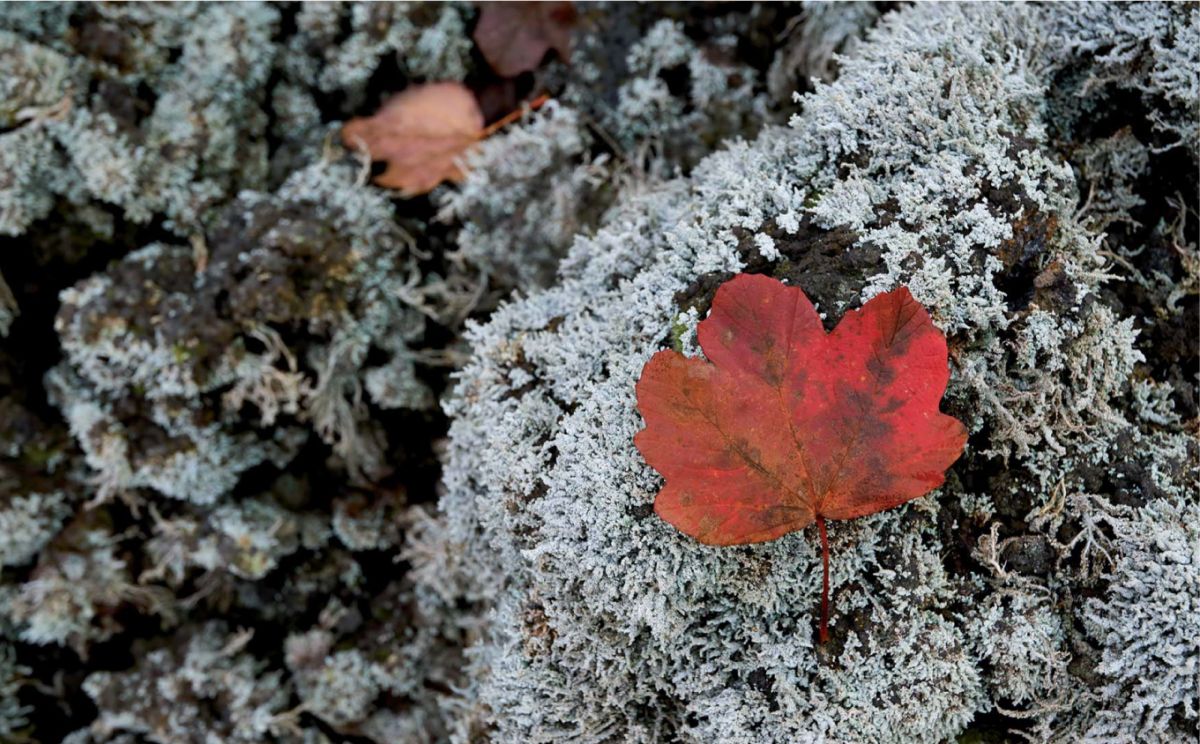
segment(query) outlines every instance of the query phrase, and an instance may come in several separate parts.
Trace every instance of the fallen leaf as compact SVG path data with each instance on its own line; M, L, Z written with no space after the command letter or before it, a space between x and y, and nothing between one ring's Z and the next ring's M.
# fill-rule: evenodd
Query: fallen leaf
M387 167L375 180L376 185L400 190L406 197L427 193L444 181L460 182L465 177L459 163L468 149L485 135L483 116L472 92L460 83L445 82L412 86L388 100L376 114L370 117L351 119L342 129L343 144L352 149L366 148L372 161L386 161Z
M569 60L571 32L578 17L572 2L489 2L483 4L473 37L481 52L494 71L502 77L512 77L537 68L548 50L554 49L563 61Z
M946 340L905 287L879 295L849 314L829 334L803 291L762 275L738 275L717 290L709 317L698 325L698 339L707 359L688 358L674 351L657 352L645 366L635 392L646 426L634 439L645 460L666 479L654 505L657 515L704 544L724 546L769 541L817 522L822 543L824 572L820 639L827 638L828 594L828 546L824 521L856 518L892 508L923 495L944 483L944 471L961 455L967 432L960 421L938 411L949 377Z

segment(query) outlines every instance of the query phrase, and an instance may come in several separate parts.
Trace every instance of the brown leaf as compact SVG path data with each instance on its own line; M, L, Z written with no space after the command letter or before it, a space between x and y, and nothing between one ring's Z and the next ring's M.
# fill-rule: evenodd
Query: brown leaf
M342 142L351 149L366 148L372 161L386 161L387 169L374 179L377 185L400 190L406 197L428 193L444 180L459 182L465 177L458 163L469 148L485 135L483 115L472 92L460 83L445 82L412 86L387 101L375 115L365 118L355 118L345 124L342 130Z
M548 50L554 49L563 61L569 60L571 33L578 17L572 2L490 2L483 5L473 37L481 52L496 73L503 77L512 77L537 68Z

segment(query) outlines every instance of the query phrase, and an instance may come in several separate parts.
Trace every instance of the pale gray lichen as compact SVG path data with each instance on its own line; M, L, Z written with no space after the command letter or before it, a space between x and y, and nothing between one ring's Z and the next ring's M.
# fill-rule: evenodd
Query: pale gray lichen
M419 296L417 257L401 229L392 222L390 206L381 192L355 184L352 168L321 163L298 172L272 195L245 191L193 248L151 244L63 293L57 326L68 362L47 380L104 488L102 495L149 487L171 497L207 505L229 491L243 471L268 461L282 468L306 438L305 423L337 453L353 473L377 473L383 468L381 435L372 419L363 390L379 408L420 408L432 405L432 394L416 376L414 344L424 335L427 299ZM203 415L206 396L220 392L222 407L218 421ZM241 410L255 410L261 431L245 429ZM380 366L365 364L370 351L384 354ZM290 348L281 334L306 340Z
M1102 232L1115 222L1127 222L1137 226L1134 211L1146 203L1137 193L1137 180L1147 171L1149 164L1149 149L1128 130L1122 130L1113 136L1087 143L1082 147L1080 175L1086 185L1087 195L1080 212L1087 214L1089 229Z
M0 508L0 566L24 564L31 560L50 540L57 532L61 524L71 513L72 499L70 495L60 491L23 493L10 491L0 498L3 504Z
M1046 34L1064 58L1066 72L1077 73L1069 65L1083 65L1084 75L1072 76L1080 84L1065 87L1063 92L1078 99L1070 104L1083 112L1091 110L1114 90L1134 91L1151 100L1160 98L1167 106L1150 114L1150 124L1167 138L1156 147L1163 150L1182 145L1190 149L1194 156L1200 149L1200 124L1195 115L1195 103L1200 94L1200 17L1191 9L1174 8L1168 3L1145 3L1129 9L1113 7L1103 3L1089 3L1079 7L1079 12L1050 19Z
M724 19L713 18L710 35L703 46L690 39L682 22L631 5L597 3L580 6L581 23L573 38L570 67L561 72L566 83L559 99L578 112L620 161L641 176L668 177L690 168L723 141L756 133L768 118L768 100L761 90L760 73L738 59L739 33L750 31L761 8Z
M755 123L767 119L765 98L755 92L756 72L750 69L719 63L723 48L735 47L737 38L730 36L713 39L713 49L701 50L686 36L681 23L663 19L651 27L643 38L630 48L626 62L630 79L618 88L615 110L602 121L627 151L635 154L662 158L660 165L690 165L710 150L704 140L719 131L727 137L754 133ZM675 96L665 78L668 70L686 70L688 81L685 95ZM662 175L673 175L664 168Z
M307 707L316 715L338 728L363 720L369 716L375 699L381 693L381 682L377 667L366 659L356 650L335 652L323 657L318 668L309 670L302 667L294 669L299 692ZM295 641L289 655L296 656ZM312 642L311 637L304 640Z
M97 518L91 522L78 522L71 525L42 554L26 580L17 586L0 586L0 614L16 625L19 639L34 645L68 645L85 658L91 643L109 638L122 628L113 611L128 602L152 612L170 613L161 592L136 585L129 573L127 562L118 552L119 539Z
M261 579L277 567L281 560L303 548L313 550L324 546L328 539L328 528L315 515L295 514L266 499L249 499L234 503L228 503L194 515L186 513L164 517L156 514L155 535L146 542L145 551L152 563L139 577L139 581L162 580L175 587L181 586L195 568L206 574L201 582L212 582L216 573L227 573L231 576L252 581Z
M1109 22L1091 20L1091 6L924 6L889 14L856 53L842 60L838 79L805 96L790 131L768 128L752 143L733 143L699 163L690 176L617 201L595 233L577 236L552 287L502 307L468 335L474 352L447 407L453 418L440 526L426 526L413 561L427 596L448 585L479 606L480 639L468 652L470 683L450 709L457 741L485 728L494 741L711 741L941 741L962 734L979 712L998 710L1039 730L1061 719L1060 691L1087 682L1071 671L1070 614L1071 580L1043 586L990 584L967 564L948 571L940 555L963 551L950 537L1018 504L1051 505L1064 489L1086 485L1143 499L1149 487L1178 495L1197 482L1173 464L1189 457L1186 434L1153 426L1130 405L1134 375L1145 375L1137 328L1103 288L1119 271L1098 248L1104 236L1076 207L1084 200L1062 143L1051 135L1055 78L1108 65L1071 46L1051 43L1059 29L1083 23L1100 46L1134 26L1150 35L1146 45L1170 43L1144 9L1111 8ZM651 516L649 505L660 483L631 445L640 425L632 390L646 358L693 325L721 278L748 267L794 281L819 298L829 320L878 293L905 283L931 312L955 348L947 407L974 431L971 447L945 486L946 508L929 499L833 529L834 644L816 649L811 631L821 572L810 534L735 550L702 547ZM624 101L652 101L653 80L630 82ZM1114 467L1116 457L1150 444L1146 460ZM1177 26L1195 10L1154 8ZM1058 730L1065 741L1086 735L1078 721ZM1184 725L1189 712L1165 704L1172 726ZM1083 507L1062 501L1066 520L1084 517ZM684 57L657 43L661 65ZM966 512L950 506L968 498L989 501ZM652 38L679 38L665 25Z
M608 202L604 189L612 174L607 155L592 159L585 153L593 140L578 112L552 101L528 122L488 139L467 157L468 176L460 188L441 192L439 219L462 223L457 238L460 255L500 285L531 287L547 283L574 236L595 224Z
M321 613L319 626L289 636L284 645L285 662L292 675L303 707L339 732L364 735L376 741L402 741L423 744L446 740L446 733L438 711L441 695L437 692L458 681L453 668L463 661L439 628L434 615L428 615L412 595L411 586L400 582L390 584L372 600L368 616L332 600ZM382 706L379 699L394 701Z
M767 89L776 100L785 100L798 90L803 90L811 77L827 82L836 78L838 54L851 55L866 32L878 22L881 13L873 2L803 2L803 11L789 26L787 40L775 56L767 75Z
M986 680L993 703L1010 714L1025 716L1030 709L1038 716L1064 709L1071 696L1067 665L1071 657L1067 650L1066 633L1062 617L1050 604L1050 593L1043 587L1027 583L1018 589L1001 590L989 596L979 609L980 617L975 625L980 660L987 663Z
M258 134L265 130L268 118L260 105L273 64L270 40L278 25L279 12L268 4L186 5L167 11L129 6L98 6L88 18L87 42L98 45L96 58L76 58L69 64L60 56L73 48L69 35L44 34L38 42L16 42L1 62L10 86L37 105L21 105L18 126L0 139L0 156L9 183L0 184L0 233L19 234L51 211L56 198L79 204L93 199L117 207L130 221L144 223L161 214L167 225L183 235L196 231L206 211L224 196L242 188L262 185L266 172L266 141ZM133 89L140 84L151 84L158 93L151 111L138 113ZM29 70L58 70L32 81Z
M627 195L658 179L689 168L723 140L755 133L767 117L766 98L761 94L757 71L732 62L739 39L731 33L722 33L703 49L685 34L682 22L660 20L647 24L644 35L619 52L606 46L608 40L577 33L572 63L564 73L564 92L531 119L489 139L467 157L468 176L459 189L441 191L439 219L460 223L457 257L483 272L503 292L546 285L575 235L590 232L620 194ZM624 78L618 83L608 80L612 63L623 64ZM612 82L611 103L596 88ZM589 6L585 12L617 11L603 6ZM672 80L680 75L687 80L682 90ZM600 54L623 54L625 59L614 61Z
M1181 503L1161 499L1150 502L1129 519L1114 521L1114 564L1104 596L1086 601L1080 614L1089 635L1097 641L1102 652L1096 670L1106 681L1098 692L1103 698L1084 732L1085 738L1117 743L1182 741L1200 727L1200 646L1200 505L1193 500Z
M0 400L0 568L30 564L71 517L81 497L80 462L71 449L66 432L58 426L48 424L10 397ZM0 378L12 374L5 360L0 356Z
M25 681L25 677L30 670L16 662L14 648L0 639L0 736L6 740L19 741L23 729L28 725L27 714L31 712L30 706L25 705L18 699L18 694Z
M33 2L20 4L9 10L0 18L0 27L26 37L41 39L65 39L70 27L71 14L77 10L77 2Z
M302 6L296 17L297 33L289 42L291 54L282 64L289 77L318 91L334 92L347 97L349 106L361 106L368 79L386 58L394 58L409 77L433 81L464 79L469 69L472 44L465 31L470 7L460 3L447 3L434 6L402 2L382 4L339 3L315 3Z
M199 422L194 408L179 405L177 398L162 406L151 406L149 416L123 421L110 402L97 395L66 370L56 368L46 376L54 403L61 409L94 474L97 500L103 501L118 495L127 495L139 489L152 489L172 498L209 505L233 488L242 472L268 461L281 468L295 455L305 438L303 430L282 429L263 439L249 432L227 432L220 424Z
M144 650L133 669L121 672L97 672L88 676L83 688L102 712L86 733L77 734L81 742L121 741L120 734L140 734L151 742L193 744L221 741L231 744L257 744L277 734L285 742L290 734L299 734L294 713L288 710L289 692L280 672L265 670L265 664L245 650L253 633L230 633L222 623L211 622L177 634L165 647Z
M0 126L8 129L37 117L39 113L60 103L70 84L71 64L67 58L53 50L29 43L17 35L6 31L0 31L0 67L8 73L0 83Z
M335 499L330 523L333 533L346 548L355 551L383 550L397 547L401 541L401 516L404 505L402 494L384 493L371 498L362 494L351 494Z

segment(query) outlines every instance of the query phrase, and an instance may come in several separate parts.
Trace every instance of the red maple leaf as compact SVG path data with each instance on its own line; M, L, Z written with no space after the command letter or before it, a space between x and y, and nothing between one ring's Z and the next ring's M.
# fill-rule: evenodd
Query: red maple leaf
M663 350L647 361L637 385L637 403L647 425L634 439L646 461L666 479L653 505L658 516L703 543L722 546L769 541L817 522L822 545L824 571L820 639L827 639L828 595L828 546L825 521L856 518L892 508L923 495L944 483L944 471L961 455L967 434L961 422L938 411L949 378L946 339L905 287L877 296L850 314L829 334L803 291L762 275L738 275L717 290L709 317L698 325L698 338L708 361Z

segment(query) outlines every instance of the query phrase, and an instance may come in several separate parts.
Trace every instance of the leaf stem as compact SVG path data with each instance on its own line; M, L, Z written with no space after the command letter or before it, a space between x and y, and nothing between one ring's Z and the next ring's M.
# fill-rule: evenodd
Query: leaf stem
M829 551L825 519L821 516L817 516L816 520L818 526L822 549L823 569L823 578L819 635L819 643L825 643L828 639L828 607L829 585Z
M549 94L542 94L530 102L525 106L520 107L501 118L485 128L479 136L479 139L483 139L489 136L505 126L514 122L521 118L529 111L535 111L543 105L549 100Z

